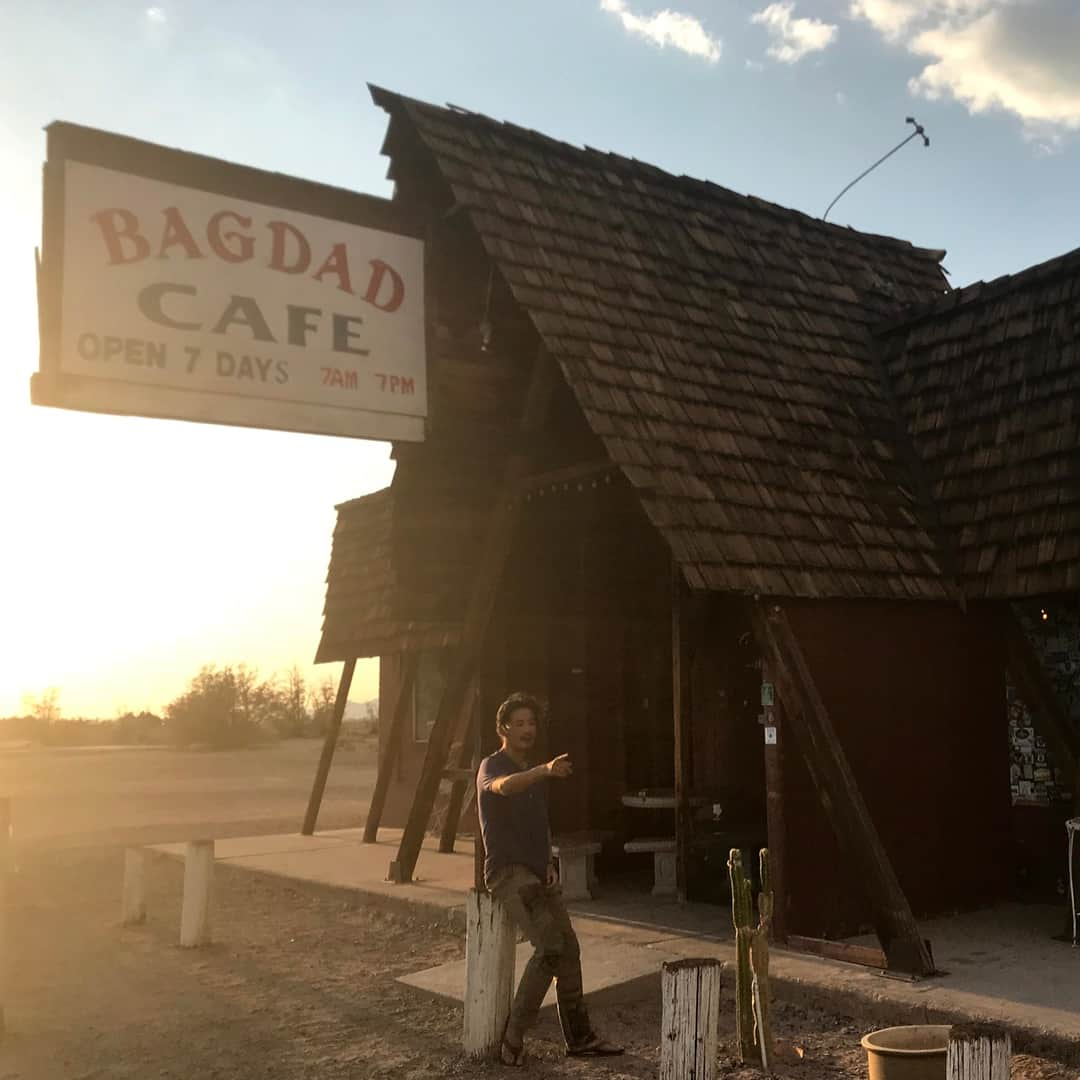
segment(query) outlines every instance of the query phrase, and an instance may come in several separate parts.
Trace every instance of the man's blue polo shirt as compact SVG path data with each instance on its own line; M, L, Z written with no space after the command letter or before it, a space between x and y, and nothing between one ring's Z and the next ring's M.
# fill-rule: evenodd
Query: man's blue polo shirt
M545 881L550 856L547 782L542 781L515 795L500 795L490 789L495 779L522 771L504 750L500 750L483 760L477 773L477 806L486 856L484 870L485 882L489 884L498 871L511 864L521 865L532 871L541 881Z

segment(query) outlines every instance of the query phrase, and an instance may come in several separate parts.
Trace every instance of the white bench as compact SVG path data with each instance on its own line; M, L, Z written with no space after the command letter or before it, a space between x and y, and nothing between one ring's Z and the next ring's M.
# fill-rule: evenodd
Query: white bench
M676 842L674 838L641 838L624 843L624 851L629 854L650 852L654 857L654 882L652 896L672 896L677 894L676 877Z
M552 840L552 855L559 861L559 875L564 900L575 901L594 899L594 888L597 883L594 859L603 850L600 842L570 838Z

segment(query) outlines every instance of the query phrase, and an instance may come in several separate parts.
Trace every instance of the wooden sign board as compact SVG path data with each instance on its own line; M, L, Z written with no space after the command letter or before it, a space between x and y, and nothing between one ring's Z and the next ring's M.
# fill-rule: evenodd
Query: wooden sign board
M30 387L33 403L82 410L386 440L422 441L427 407L424 319L424 249L417 230L386 200L206 158L75 125L51 124L45 173L43 247L38 274L41 356Z

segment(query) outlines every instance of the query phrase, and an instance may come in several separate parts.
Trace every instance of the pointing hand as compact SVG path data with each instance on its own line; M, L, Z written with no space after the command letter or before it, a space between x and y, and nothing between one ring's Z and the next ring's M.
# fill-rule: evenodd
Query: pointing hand
M558 756L547 763L546 768L548 775L561 779L569 777L572 773L572 765L568 754L563 754Z

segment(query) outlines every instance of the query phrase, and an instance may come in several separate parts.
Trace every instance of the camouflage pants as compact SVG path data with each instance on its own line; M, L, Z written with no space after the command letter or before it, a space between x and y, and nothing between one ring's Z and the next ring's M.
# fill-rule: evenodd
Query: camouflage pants
M556 983L559 1020L567 1047L579 1046L590 1037L591 1028L583 997L579 944L564 904L559 885L547 886L531 870L515 865L500 870L491 882L490 891L507 909L513 923L533 945L534 951L522 974L512 1005L507 1030L512 1042L519 1043L535 1022L544 997L553 979Z

